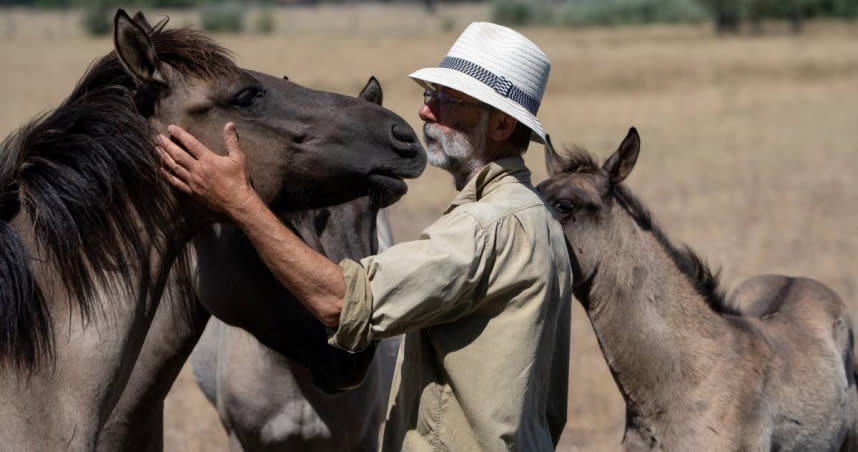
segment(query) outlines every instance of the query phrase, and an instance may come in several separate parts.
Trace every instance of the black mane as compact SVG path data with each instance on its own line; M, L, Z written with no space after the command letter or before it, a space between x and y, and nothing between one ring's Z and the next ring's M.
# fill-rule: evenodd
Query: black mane
M31 255L7 223L23 209L31 221L40 256L48 258L87 322L104 308L93 301L97 291L104 290L110 297L139 295L130 293L132 276L142 272L145 291L152 286L147 264L148 253L143 238L159 236L178 220L170 216L176 206L171 190L159 175L159 161L154 151L156 133L146 119L156 100L153 93L138 88L112 51L93 65L84 75L70 96L56 109L28 123L5 140L0 147L0 242L4 245L0 265L0 359L32 370L41 358L53 358L53 335L45 299L35 282L30 266ZM208 80L236 73L238 69L224 50L199 33L188 30L155 31L150 37L160 59L185 76ZM177 269L189 268L181 258Z
M720 271L713 272L691 248L685 245L679 248L673 245L659 225L655 222L650 211L624 184L620 183L613 187L613 193L616 200L632 217L641 229L651 232L671 258L679 270L688 277L697 291L714 311L721 313L734 314L739 313L726 304L724 292L720 287ZM574 147L567 149L569 157L563 159L569 162L565 167L566 171L572 172L596 174L602 171L601 167L589 152L582 148Z

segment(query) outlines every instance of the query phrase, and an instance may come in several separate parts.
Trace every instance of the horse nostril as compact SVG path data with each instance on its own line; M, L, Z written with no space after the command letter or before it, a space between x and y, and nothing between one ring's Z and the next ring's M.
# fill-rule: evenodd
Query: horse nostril
M417 141L417 138L414 132L410 127L399 124L394 124L392 128L392 134L393 138L399 141L407 143L412 143Z
M391 129L392 140L393 148L398 155L405 158L413 158L419 155L421 147L415 133L411 127L406 124L402 124L394 123Z

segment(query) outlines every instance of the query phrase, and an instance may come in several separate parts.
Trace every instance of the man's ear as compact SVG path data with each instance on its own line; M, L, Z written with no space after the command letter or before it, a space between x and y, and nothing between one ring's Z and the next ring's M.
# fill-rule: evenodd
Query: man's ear
M490 137L496 141L503 141L509 139L515 131L518 121L514 118L507 114L499 111L494 111L489 123Z

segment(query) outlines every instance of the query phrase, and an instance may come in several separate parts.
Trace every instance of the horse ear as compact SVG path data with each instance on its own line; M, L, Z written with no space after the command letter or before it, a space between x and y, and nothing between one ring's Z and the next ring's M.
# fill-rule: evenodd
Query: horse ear
M617 184L623 181L630 173L635 165L640 149L640 138L636 129L632 127L624 139L615 153L607 160L603 166L603 170L608 174L612 184Z
M545 153L545 162L547 171L550 177L563 172L565 168L566 164L565 160L558 154L556 152L549 135L546 135L545 146L544 145Z
M169 17L165 17L158 21L154 26L150 25L148 21L142 12L143 11L139 11L133 16L133 21L142 27L148 34L150 36L161 31L165 27L169 20Z
M166 85L166 81L160 69L161 63L145 28L130 18L124 10L118 9L114 19L114 46L120 60L128 72L140 83L144 85Z
M152 26L149 24L142 11L138 11L134 16L132 20L143 28L146 32L151 34L153 30Z
M383 94L382 89L380 83L374 76L370 76L370 77L364 88L363 88L358 97L378 105L382 105L383 98Z

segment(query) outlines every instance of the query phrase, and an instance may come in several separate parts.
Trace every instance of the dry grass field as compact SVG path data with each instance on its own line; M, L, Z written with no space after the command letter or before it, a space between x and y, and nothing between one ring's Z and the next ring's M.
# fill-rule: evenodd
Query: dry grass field
M604 157L613 151L631 124L642 133L642 153L628 184L647 203L672 240L689 244L714 267L722 268L723 287L729 290L744 278L764 271L815 277L832 286L858 314L858 128L858 23L809 23L805 34L795 37L782 32L775 23L768 35L715 38L708 26L662 26L581 30L529 29L522 30L545 50L554 65L540 117L556 144L577 142ZM370 74L379 77L385 90L385 104L417 127L421 90L405 76L418 67L437 64L467 22L488 16L482 8L442 9L436 17L425 17L420 9L373 6L321 10L299 9L276 12L278 32L272 35L218 35L217 40L233 51L240 65L275 74L287 74L292 81L315 88L356 95ZM0 20L0 55L5 64L0 76L0 131L3 137L35 114L59 104L92 60L111 49L110 40L84 38L72 19L7 10ZM624 421L623 406L583 311L575 304L570 379L569 419L561 451L617 451ZM215 414L196 389L186 367L167 400L166 443L167 451L224 451L227 444ZM441 212L454 194L449 176L430 167L420 179L411 182L409 194L390 210L397 240L412 239ZM545 177L541 146L533 145L527 155L536 183ZM195 24L193 15L174 14L175 25Z

